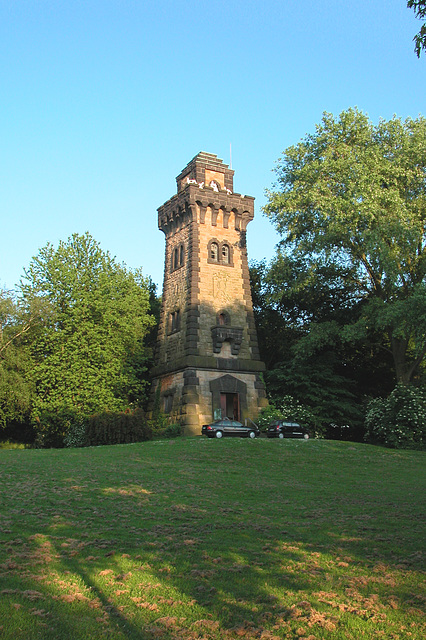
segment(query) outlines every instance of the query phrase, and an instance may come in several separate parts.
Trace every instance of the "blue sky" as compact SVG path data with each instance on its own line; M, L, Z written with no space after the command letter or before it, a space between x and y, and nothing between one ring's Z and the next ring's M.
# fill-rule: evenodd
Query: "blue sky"
M75 233L89 231L102 247L131 268L141 267L162 288L164 237L157 227L157 208L176 192L175 177L199 150L215 153L228 163L231 143L235 191L255 197L255 219L248 227L249 259L271 258L278 239L269 221L261 214L265 191L274 181L272 169L283 150L314 130L324 111L336 114L356 105L372 119L426 115L426 55L415 57L412 39L421 25L403 0L244 0L175 0L0 0L0 208L1 222L0 287L13 288L38 250L49 242L54 245Z

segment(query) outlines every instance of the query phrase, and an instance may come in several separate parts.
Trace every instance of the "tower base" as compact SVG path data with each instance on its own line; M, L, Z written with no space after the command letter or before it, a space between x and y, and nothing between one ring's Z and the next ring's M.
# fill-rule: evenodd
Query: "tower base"
M154 375L151 392L150 415L157 408L169 417L171 423L177 422L182 425L184 435L201 435L202 425L226 417L243 422L248 419L256 421L260 409L268 405L265 389L260 373L264 364L251 361L247 362L252 370L242 371L244 362L239 361L239 370L202 368L189 366L177 371L165 372ZM259 370L253 370L255 364L259 364ZM235 366L235 359L231 363Z

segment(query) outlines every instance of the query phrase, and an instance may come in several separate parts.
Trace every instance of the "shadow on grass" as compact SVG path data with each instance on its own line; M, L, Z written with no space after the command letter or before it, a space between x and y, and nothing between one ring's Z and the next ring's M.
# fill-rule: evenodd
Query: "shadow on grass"
M406 496L399 488L385 491L386 468L374 485L374 473L362 478L362 471L351 464L346 471L359 472L347 481L336 468L322 464L321 469L300 471L294 449L284 449L293 473L283 475L274 450L264 473L256 475L258 450L246 442L242 447L222 448L209 473L204 473L205 460L200 450L198 460L182 458L177 466L173 455L144 463L143 471L137 454L126 458L126 468L118 452L102 478L89 467L72 473L68 468L62 480L48 484L48 479L23 483L20 490L27 492L27 499L3 522L1 536L8 558L0 567L7 592L2 594L2 638L115 638L191 640L195 638L284 638L302 628L320 638L333 637L343 624L374 622L376 631L398 632L409 621L420 621L421 595L418 582L422 534L421 521L413 519L414 485L408 483ZM253 458L246 460L247 474L241 467L241 452L250 451ZM321 486L314 488L312 481L321 476ZM206 453L220 451L215 443ZM31 512L31 503L43 505ZM16 533L20 520L24 526ZM179 469L179 479L172 474Z

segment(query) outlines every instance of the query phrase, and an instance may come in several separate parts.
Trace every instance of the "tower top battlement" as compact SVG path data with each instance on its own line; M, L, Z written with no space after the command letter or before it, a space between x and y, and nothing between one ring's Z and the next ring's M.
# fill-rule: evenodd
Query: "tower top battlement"
M234 171L230 169L228 165L224 163L222 159L218 158L217 155L201 151L191 160L176 178L178 191L179 192L189 184L196 184L216 188L219 190L227 190L233 193L233 181Z
M190 161L177 177L177 193L173 196L158 209L158 227L167 235L174 232L184 224L191 220L204 224L205 214L207 207L217 212L221 209L232 214L236 229L246 230L247 224L254 218L254 197L233 192L233 180L234 172L219 158L215 154L200 152Z

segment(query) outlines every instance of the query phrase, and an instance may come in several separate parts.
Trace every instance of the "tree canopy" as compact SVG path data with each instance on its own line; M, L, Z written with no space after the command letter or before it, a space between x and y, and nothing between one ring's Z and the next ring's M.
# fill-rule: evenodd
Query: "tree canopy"
M9 423L23 420L27 418L30 410L31 388L25 377L25 373L28 366L29 357L28 350L23 345L23 338L30 329L36 318L36 314L23 314L21 309L13 293L3 289L0 293L0 427L4 427Z
M426 0L407 0L407 7L413 9L417 18L425 21L421 27L419 32L415 35L414 39L415 45L415 51L418 57L420 57L421 50L426 51Z
M339 327L340 337L346 340L357 339L382 332L382 348L391 350L397 379L408 383L418 372L426 351L426 120L422 117L402 121L396 117L389 121L382 120L376 126L358 109L349 109L338 117L325 113L315 132L285 151L276 166L277 183L267 194L268 202L264 210L282 236L281 250L288 255L327 266L328 274L346 274L344 281L350 284L352 302L357 301L358 312ZM333 318L321 318L317 337L324 340L324 329L333 329ZM336 283L330 281L332 294L337 296Z
M56 416L80 416L84 417L99 411L118 411L142 405L145 395L147 353L143 341L153 322L149 309L149 282L140 271L132 272L116 262L87 232L84 236L76 234L55 248L49 243L34 257L21 282L22 305L29 311L37 302L44 310L42 318L27 335L31 362L27 375L35 390L32 400L32 419L41 424L47 424Z

